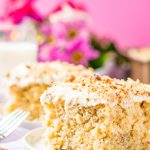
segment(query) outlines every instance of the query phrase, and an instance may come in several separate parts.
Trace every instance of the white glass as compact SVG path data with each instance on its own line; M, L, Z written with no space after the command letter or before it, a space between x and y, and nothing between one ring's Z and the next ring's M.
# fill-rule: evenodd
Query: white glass
M36 43L31 42L27 42L23 41L25 42L0 42L0 74L3 75L7 70L12 69L17 65L23 63L32 62L36 62L37 56L37 50L38 48Z
M12 25L4 24L0 23L0 101L3 99L4 95L5 87L4 80L4 76L7 71L12 69L17 65L24 63L32 62L36 62L37 61L37 57L38 45L36 41L36 33L34 28L32 24L28 21L27 21L22 24L16 25Z

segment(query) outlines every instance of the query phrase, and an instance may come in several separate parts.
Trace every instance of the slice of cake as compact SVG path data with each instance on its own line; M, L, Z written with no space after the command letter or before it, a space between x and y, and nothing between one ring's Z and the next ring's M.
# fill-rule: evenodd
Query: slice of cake
M48 143L49 150L150 150L150 86L142 84L138 81L134 81L130 79L126 80L128 81L113 79L105 76L91 75L93 76L82 77L75 79L75 81L71 83L55 83L42 94L41 99L41 103L44 108L45 114L47 133L46 131L46 136Z
M31 113L29 119L32 120L40 118L43 114L43 110L40 103L40 96L47 87L50 86L52 81L72 82L74 80L73 76L77 76L80 74L88 74L92 72L92 71L87 69L82 66L77 66L63 62L57 62L46 63L32 64L27 64L19 65L8 74L8 81L10 97L10 103L8 106L8 111L11 112L17 108L20 108Z

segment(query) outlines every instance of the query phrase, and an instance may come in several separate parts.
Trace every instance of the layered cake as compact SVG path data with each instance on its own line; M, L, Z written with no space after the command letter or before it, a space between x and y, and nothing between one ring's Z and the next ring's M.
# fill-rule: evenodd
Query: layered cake
M48 144L49 150L150 150L150 86L142 84L138 81L134 81L130 79L126 81L122 80L112 79L106 76L92 75L82 77L77 78L71 83L55 83L42 94L41 99L41 103L44 108L45 114L45 118L46 126L47 130L45 135Z
M60 62L56 61L56 62L47 63L31 64L25 64L17 66L17 67L10 72L7 76L8 80L8 84L10 96L10 102L8 105L8 111L11 112L17 108L20 108L31 113L29 119L32 120L41 118L43 115L43 110L40 104L40 96L47 87L50 86L53 81L70 82L74 80L73 76L77 76L80 74L88 74L92 72L92 70L84 68L84 67L80 65L76 66L72 64L69 64L64 62Z

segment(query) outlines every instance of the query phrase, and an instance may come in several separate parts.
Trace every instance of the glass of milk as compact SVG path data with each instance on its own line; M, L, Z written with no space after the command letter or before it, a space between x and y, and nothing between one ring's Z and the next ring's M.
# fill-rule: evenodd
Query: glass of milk
M13 25L1 24L0 22L0 76L5 73L6 70L12 69L17 65L23 63L32 62L36 62L37 59L37 55L38 45L36 41L36 33L34 29L32 24L28 21L27 21L20 25Z
M13 68L17 65L24 63L35 62L37 61L37 57L38 45L36 41L36 36L35 31L32 27L32 25L28 23L24 23L23 25L8 25L0 23L0 102L3 98L4 92L6 91L5 89L4 76L8 70L13 70Z
M0 42L0 74L3 75L7 70L12 69L17 65L21 64L22 63L32 62L36 62L37 58L37 51L38 47L36 43L31 42L27 42L25 41L23 42Z

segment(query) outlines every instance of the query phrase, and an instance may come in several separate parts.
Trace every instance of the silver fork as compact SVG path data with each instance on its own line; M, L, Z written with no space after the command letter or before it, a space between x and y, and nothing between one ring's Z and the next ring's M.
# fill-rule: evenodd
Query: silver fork
M16 110L11 113L1 121L0 122L0 141L2 140L12 133L28 116L29 114L29 112L26 112L18 109Z

